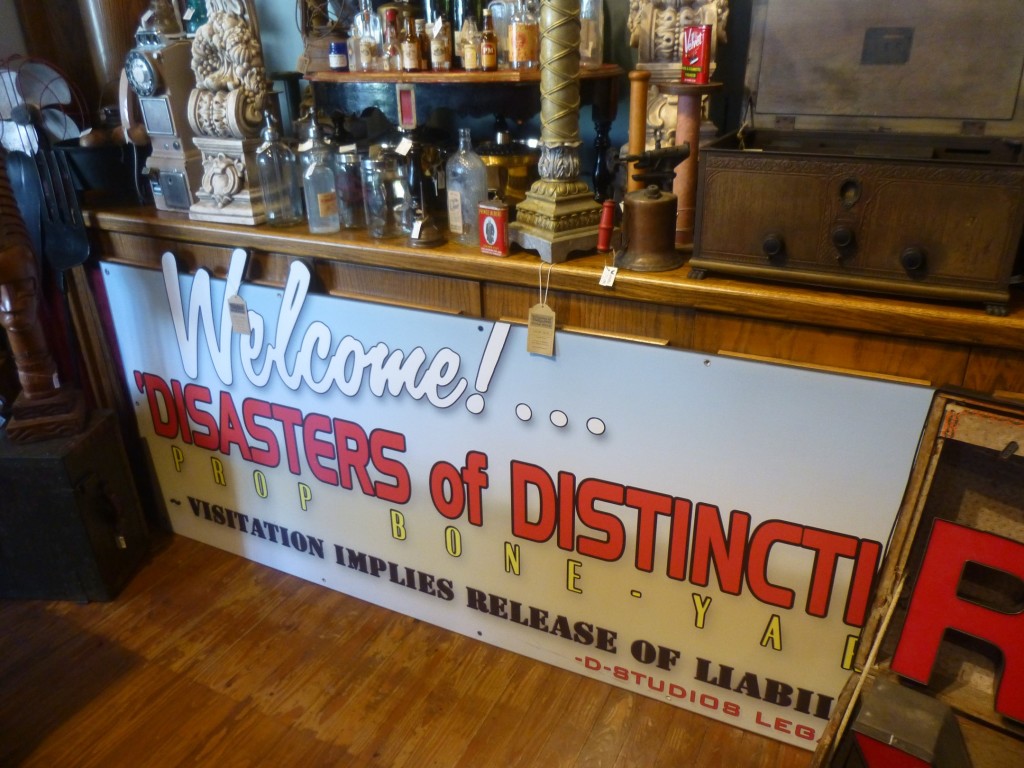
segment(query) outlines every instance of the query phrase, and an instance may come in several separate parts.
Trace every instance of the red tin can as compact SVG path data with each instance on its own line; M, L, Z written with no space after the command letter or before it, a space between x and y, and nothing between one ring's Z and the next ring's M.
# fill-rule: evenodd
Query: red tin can
M684 26L682 33L682 68L681 83L705 84L709 81L712 25Z
M478 205L480 252L500 256L509 256L508 206L499 199L482 203Z

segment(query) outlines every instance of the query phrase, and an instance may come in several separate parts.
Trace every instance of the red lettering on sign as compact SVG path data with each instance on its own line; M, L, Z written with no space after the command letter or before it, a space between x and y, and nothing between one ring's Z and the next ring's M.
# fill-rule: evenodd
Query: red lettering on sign
M928 683L945 631L955 630L990 643L1002 652L1003 664L1001 679L997 681L995 709L1007 717L1024 722L1024 613L1007 614L969 601L957 594L964 568L970 562L1002 571L1024 581L1024 544L989 533L939 519L935 521L913 593L900 639L891 666L895 672L924 684Z
M860 733L855 733L855 740L868 768L927 768L928 763L897 748L877 741Z

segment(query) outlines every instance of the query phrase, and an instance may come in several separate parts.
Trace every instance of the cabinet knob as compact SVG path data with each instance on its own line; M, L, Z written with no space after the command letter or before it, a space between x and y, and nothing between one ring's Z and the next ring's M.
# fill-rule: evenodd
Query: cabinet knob
M912 276L917 276L924 271L927 263L927 259L924 250L918 247L909 247L904 249L900 255L900 263L906 272Z
M856 239L854 231L851 227L844 224L837 224L832 229L830 234L833 245L837 251L836 256L836 260L840 262L854 254L856 247Z
M855 242L855 236L854 232L850 227L843 225L838 225L831 230L831 238L834 245L837 249L846 250L852 248Z
M785 249L783 237L776 233L770 233L763 238L762 245L762 250L768 261L774 263L780 261Z

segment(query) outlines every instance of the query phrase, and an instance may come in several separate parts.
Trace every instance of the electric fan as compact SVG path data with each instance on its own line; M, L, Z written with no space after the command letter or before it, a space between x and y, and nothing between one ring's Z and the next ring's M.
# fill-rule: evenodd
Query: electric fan
M9 152L18 150L33 155L38 149L38 137L35 126L16 123L13 113L21 105L32 105L39 110L41 125L52 143L78 138L86 122L86 112L83 100L77 88L52 64L38 58L16 55L0 60L0 145Z

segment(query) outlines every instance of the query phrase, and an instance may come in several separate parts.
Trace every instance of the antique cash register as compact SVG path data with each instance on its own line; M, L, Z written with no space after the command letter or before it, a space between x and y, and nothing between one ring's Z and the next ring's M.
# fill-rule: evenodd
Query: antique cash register
M1024 167L1021 156L1024 104L1020 88L1024 61L1024 4L1017 0L987 0L982 4L935 0L899 4L879 0L754 0L746 82L749 104L743 128L700 149L694 254L690 262L693 278L711 272L920 297L983 303L991 314L1006 314L1012 284L1024 265L1018 257L1024 218Z

